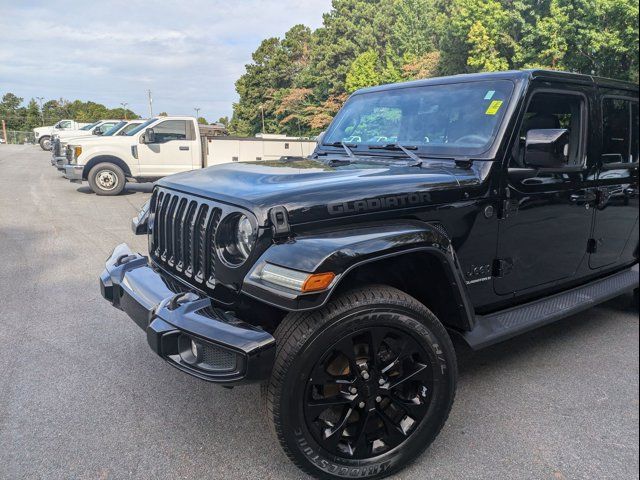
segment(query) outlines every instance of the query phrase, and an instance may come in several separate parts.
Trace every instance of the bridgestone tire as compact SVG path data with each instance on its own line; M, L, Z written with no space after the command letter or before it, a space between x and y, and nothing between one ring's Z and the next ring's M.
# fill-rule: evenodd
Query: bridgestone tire
M110 163L100 163L92 168L88 175L88 180L91 188L96 195L107 196L114 196L121 193L126 183L126 178L122 169L117 165Z
M46 136L39 139L39 144L42 149L46 151L51 151L52 147L51 141L50 137Z
M432 443L446 422L454 400L457 380L457 363L454 349L446 330L433 313L415 299L396 289L385 286L369 286L342 294L318 311L290 313L275 330L277 346L275 365L270 380L261 387L270 426L285 453L298 467L317 478L328 479L360 478L375 479L385 477L401 469L418 456ZM326 353L344 337L367 335L367 328L395 328L408 335L425 352L433 379L433 389L425 414L402 443L374 457L370 452L372 447L367 444L367 454L360 458L346 458L324 449L314 436L305 417L306 382L313 383L308 374Z

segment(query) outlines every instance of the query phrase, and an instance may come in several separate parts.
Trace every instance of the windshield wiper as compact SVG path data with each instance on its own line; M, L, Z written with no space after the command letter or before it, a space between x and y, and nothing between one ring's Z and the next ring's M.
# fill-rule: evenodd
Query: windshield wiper
M351 149L357 147L357 144L347 144L346 142L342 141L339 141L327 144L322 144L326 146L341 147L344 149L347 154L349 158L354 159L356 158L356 156Z
M390 150L400 150L404 153L414 161L410 166L414 166L421 167L423 163L423 159L414 153L410 151L410 149L415 150L417 149L417 146L404 146L398 143L394 143L381 146L369 146L369 149Z

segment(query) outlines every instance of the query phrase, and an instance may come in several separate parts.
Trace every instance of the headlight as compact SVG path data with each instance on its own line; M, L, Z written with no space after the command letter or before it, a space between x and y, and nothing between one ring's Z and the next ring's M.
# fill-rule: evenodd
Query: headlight
M299 293L311 293L325 290L332 285L336 276L333 272L326 272L313 274L299 271L267 263L263 263L255 268L250 275L251 279L270 286L281 287Z
M221 258L228 264L232 266L238 266L244 263L249 256L254 246L257 234L257 229L248 217L243 214L234 214L225 218L218 229L217 233L216 244Z

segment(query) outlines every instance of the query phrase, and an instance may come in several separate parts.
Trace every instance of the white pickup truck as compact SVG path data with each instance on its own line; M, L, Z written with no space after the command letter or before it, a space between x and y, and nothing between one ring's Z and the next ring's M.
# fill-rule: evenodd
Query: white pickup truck
M47 151L51 150L51 138L53 134L65 131L88 129L90 129L93 124L81 123L68 119L64 119L57 122L55 125L38 127L33 129L36 141L38 142L42 149Z
M62 139L55 134L52 141L52 153L51 164L61 170L67 162L65 152L68 143L86 139L90 139L95 140L117 135L126 135L146 120L123 120L112 126L112 121L106 121L100 126L95 127L93 135L85 135Z
M286 156L304 157L311 154L316 144L314 140L290 138L233 138L220 135L220 129L199 125L193 117L172 116L153 118L140 125L125 136L113 136L107 141L96 141L81 139L71 142L66 149L67 163L64 167L66 178L75 183L87 180L95 193L99 195L117 195L123 190L127 180L144 181L157 179L168 175L234 161L249 161L274 160Z

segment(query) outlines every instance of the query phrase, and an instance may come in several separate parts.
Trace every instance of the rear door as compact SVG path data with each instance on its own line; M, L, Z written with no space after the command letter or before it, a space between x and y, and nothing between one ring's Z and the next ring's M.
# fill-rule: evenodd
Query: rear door
M594 226L590 249L589 265L591 269L597 269L616 264L636 228L639 204L638 191L638 99L604 94L601 104L602 148L597 176L597 201L594 220Z
M185 120L165 120L153 126L156 141L152 144L138 144L138 159L141 177L160 177L194 169L194 157L199 150L194 129L192 122ZM198 157L196 163L200 162Z

